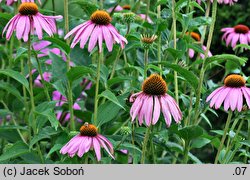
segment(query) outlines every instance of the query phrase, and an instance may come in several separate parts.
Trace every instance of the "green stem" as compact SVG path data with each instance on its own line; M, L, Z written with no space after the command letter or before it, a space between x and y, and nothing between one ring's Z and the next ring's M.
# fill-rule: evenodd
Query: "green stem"
M100 0L100 9L103 9L103 0Z
M52 0L52 6L53 14L55 17L55 0Z
M188 162L188 161L189 157L188 159L189 147L190 141L185 141L184 151L183 164L187 164Z
M214 164L218 164L219 156L224 144L224 142L226 138L227 133L229 129L230 122L232 118L233 113L234 112L230 111L228 112L228 116L224 130L224 132L219 146L216 156Z
M176 21L175 6L175 0L172 0L172 13L173 23L172 27L173 27L172 29L173 33L173 37L174 49L177 49L177 36L176 32L177 34L176 30L177 32L176 25ZM177 104L179 104L179 100L178 87L178 80L177 73L178 72L174 71L174 75L175 91L175 97ZM177 58L175 62L176 64L178 63L178 59Z
M146 5L147 3L146 11L146 15L145 20L147 23L147 19L149 15L150 5L150 0L147 0Z
M161 53L162 44L161 46L162 43L161 34L161 31L158 37L157 52L157 56L159 64L159 68L162 70L162 65L160 64L162 60L161 55L162 51ZM161 5L157 6L157 18L160 19L161 17ZM162 71L160 72L160 76L162 76Z
M102 53L99 53L98 55L97 70L96 85L95 92L94 107L94 121L96 126L97 124L97 120L98 116L97 118L98 108L98 101L99 89L100 77L101 69L101 65L103 61L103 57Z
M74 118L73 101L72 84L68 79L67 85L68 89L67 92L68 90L68 100L70 115L70 128L73 132L75 129L75 122ZM68 3L69 5L68 0L64 0L64 11L65 27L65 32L68 33L69 31L69 18ZM70 64L70 56L68 53L67 58L67 71L69 71L71 69ZM66 42L69 46L70 43L70 40L68 39L67 38Z
M206 48L205 55L205 57L202 64L202 69L201 67L199 82L197 92L195 107L195 113L194 124L197 124L198 122L199 114L200 116L199 110L201 94L202 87L205 73L205 62L208 56L208 52L209 52L212 40L215 24L216 20L217 8L217 0L214 0L212 10L212 20L209 32Z
M49 96L48 88L46 84L46 81L44 79L42 70L40 62L36 54L35 57L35 58L38 65L38 71L41 78L42 83L45 94L48 101L51 101L50 94Z
M121 53L121 49L119 47L119 50L118 50L116 58L113 65L111 74L109 79L112 79L114 76L117 64L118 64L118 61L120 57Z
M144 79L148 78L147 77L147 72L148 58L149 50L147 49L145 49L144 54Z
M31 38L29 33L28 44L28 61L29 73L29 77L30 93L31 109L31 114L33 125L33 129L34 135L37 135L38 131L37 133L37 125L36 118L34 112L35 114L35 104L34 100L33 85L32 70L31 53ZM42 163L44 163L44 162L43 153L42 155L39 143L36 143L37 150L40 157ZM30 140L31 142L31 139Z
M32 70L31 55L31 39L29 34L28 45L28 60L29 76L29 81L30 91L30 95L31 111L32 116L33 128L34 134L36 134L36 120L34 115L35 107L34 96L33 89L33 85Z
M146 132L143 143L142 151L141 164L144 164L145 162L147 147L147 145L149 140L151 129L151 127L148 127L146 131Z
M232 140L230 144L226 149L226 152L222 162L222 164L229 163L225 161L229 160L228 159L227 156L230 151L235 144L236 141L239 133L241 129L244 122L245 121L241 119L241 121L235 134L235 135Z

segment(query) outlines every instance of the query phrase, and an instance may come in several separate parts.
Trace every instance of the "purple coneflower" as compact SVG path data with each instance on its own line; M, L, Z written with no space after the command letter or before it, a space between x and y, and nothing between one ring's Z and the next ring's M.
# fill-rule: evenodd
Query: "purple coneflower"
M67 154L71 157L72 157L76 154L80 157L81 157L90 150L94 149L98 161L102 160L101 159L101 147L103 147L114 160L113 152L114 153L113 147L109 140L100 134L98 134L98 130L97 127L91 124L85 123L80 129L80 133L72 138L60 151L61 154Z
M246 87L246 82L244 78L240 75L236 74L229 74L224 80L224 86L218 88L214 91L208 96L206 102L211 101L210 103L210 107L216 106L215 107L215 109L219 109L224 101L224 110L227 111L230 109L233 111L237 108L238 112L241 112L243 107L243 97L244 97L248 106L249 109L250 107L250 88Z
M217 2L220 4L227 4L232 5L239 0L218 0ZM197 1L200 5L201 1L201 0L197 0ZM213 2L213 0L209 0L211 1L212 4Z
M6 35L6 39L9 40L15 30L16 32L16 37L20 40L22 37L25 42L27 42L30 34L35 32L36 35L37 33L38 38L41 39L43 38L43 30L50 36L57 32L56 24L55 23L55 19L60 19L63 17L61 16L47 16L43 15L38 11L38 7L35 3L31 2L23 2L19 7L19 13L12 18L7 24L4 29L3 32L7 31Z
M41 88L43 87L43 85L41 81L42 81L42 79L41 75L37 75L39 76L34 80L34 85ZM44 72L43 75L43 77L44 81L49 82L50 82L50 80L52 76L52 74L48 72Z
M6 0L6 4L9 6L13 4L13 3L19 1L17 0ZM34 0L21 0L22 4L24 2L34 2ZM41 1L39 0L38 1L41 5ZM3 0L0 0L0 4L2 1Z
M195 41L200 42L201 38L199 34L195 32L191 32L186 34L190 34L190 35ZM191 58L193 58L195 54L195 51L194 50L190 48L188 51L190 59ZM203 60L205 57L206 56L202 53L200 53L200 56ZM205 54L206 48L207 50L206 46L202 45L202 48ZM209 51L208 53L208 57L211 57L212 55L213 54Z
M166 94L167 89L167 85L166 83L162 78L162 77L156 74L153 74L143 82L142 89L142 91L138 93L132 94L129 100L129 101L133 103L132 107L131 108L130 113L133 122L136 117L138 117L139 124L142 125L144 119L147 126L150 126L151 124L155 125L159 119L161 110L163 114L168 128L171 124L172 119L171 115L178 124L182 118L182 114L177 104L173 98L170 95Z
M65 37L66 40L69 36L74 35L74 38L70 48L73 48L79 41L80 43L80 48L84 48L84 47L88 40L89 38L88 51L90 52L93 50L97 43L98 43L99 47L99 52L103 51L102 50L102 42L105 41L108 51L111 52L113 48L113 45L115 42L121 45L122 48L124 48L124 43L127 43L127 40L122 36L119 33L111 23L111 18L109 14L105 11L101 10L97 10L91 15L90 20L84 23L79 25L69 32Z
M66 101L68 101L66 97L62 95L59 91L54 91L53 94L53 98L52 96L53 101L57 101L56 106L58 107L62 107L63 105L64 104L68 102ZM56 112L56 116L58 120L59 120L61 124L64 124L70 120L70 113L68 112L64 112L61 110L60 110ZM74 104L73 105L73 109L76 110L81 110L81 108L77 102L81 100L81 98L78 98ZM75 115L75 120L80 123L82 123L82 120L78 118Z
M248 44L250 41L250 31L248 27L240 24L233 27L229 27L221 29L222 33L223 31L224 33L221 39L226 41L226 46L228 46L231 42L231 46L234 48L239 40L240 44Z

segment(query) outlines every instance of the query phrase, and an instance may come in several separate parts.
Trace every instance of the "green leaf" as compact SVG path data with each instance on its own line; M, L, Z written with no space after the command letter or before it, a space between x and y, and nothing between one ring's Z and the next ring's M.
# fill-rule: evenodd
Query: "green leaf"
M3 161L13 158L18 157L21 155L26 154L24 153L29 153L29 149L27 145L24 143L20 141L17 142L4 153L0 156L0 162Z
M154 62L154 64L162 64L166 67L170 68L179 73L182 77L186 79L189 84L195 89L193 90L197 90L198 86L198 79L196 75L192 72L176 64L172 64L167 62L163 62L159 63L160 62Z
M24 85L24 86L28 91L29 93L29 84L27 80L23 75L16 71L10 69L6 69L4 70L0 70L0 74L2 74L10 77L14 79L23 85Z
M125 110L125 109L120 103L115 95L116 94L113 94L110 90L106 90L103 92L99 95L98 94L99 99L101 97L103 97L109 100L114 103L118 106L119 106Z
M66 54L69 54L70 50L69 44L68 46L65 42L65 41L60 40L59 38L53 37L46 37L43 39L49 41L53 43L53 45L57 46L58 48L63 50Z
M121 83L127 80L133 80L133 78L129 77L124 77L118 76L120 77L115 77L111 79L108 80L107 83L110 88L112 85Z
M21 56L27 52L27 49L22 47L19 47L17 51L16 57L15 57L14 61L17 61Z
M50 136L55 135L59 133L59 131L55 131L52 127L46 127L44 128L35 136L34 137L31 141L30 143L30 147L28 148L32 148L34 144L35 144L39 141L43 139L50 139Z
M201 148L211 142L212 141L206 138L196 138L198 139L194 139L191 144L191 148Z
M74 0L76 1L71 1L70 4L78 4L89 17L93 12L97 10L98 8L97 4L93 3L92 1L86 0Z
M175 59L179 59L183 56L184 52L179 50L177 50L173 48L167 48L166 51Z
M13 86L5 82L1 81L0 84L0 89L3 89L9 93L13 95L17 98L22 102L23 102L23 98L17 89Z
M108 101L106 102L98 107L98 109L97 124L100 128L101 125L110 121L116 117L121 109L120 107L113 103L109 101L108 103Z
M189 141L196 138L200 137L203 133L203 129L199 126L187 126L189 127L185 127L179 130L178 134L184 139L186 140L184 141Z
M228 54L223 54L221 55L217 55L210 57L208 57L205 61L205 67L206 67L210 64L215 62L220 63L226 61L231 61L237 63L238 65L242 65L247 62L245 61L247 60L246 58L242 58L234 55Z
M46 157L46 159L49 158L50 155L55 152L61 149L63 146L62 144L55 144L50 150Z
M67 71L67 76L70 82L72 82L84 76L87 76L88 74L95 75L95 71L92 69L88 67L84 66L78 66L76 67L72 67L68 73Z
M63 58L55 54L50 52L49 55L49 56L52 60L52 76L53 80L56 79L54 80L62 79L62 80L66 79L66 75L65 75L67 71L67 66L66 62L62 59Z
M39 115L41 115L45 117L50 121L51 125L51 126L55 128L56 131L59 125L59 122L57 118L56 117L55 113L50 109L41 113L35 112Z

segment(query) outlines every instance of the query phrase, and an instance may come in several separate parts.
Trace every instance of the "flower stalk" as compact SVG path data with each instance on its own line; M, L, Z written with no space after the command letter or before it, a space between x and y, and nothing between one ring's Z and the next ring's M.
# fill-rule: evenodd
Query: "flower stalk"
M229 129L230 122L232 118L233 112L231 110L228 112L228 116L224 130L224 132L219 146L216 156L214 163L214 164L218 164L219 156L223 147L226 137L227 133Z
M173 37L174 49L177 49L177 35L176 32L177 34L176 30L177 32L176 25L176 21L175 6L175 0L172 0L172 15L173 23L172 25L173 29L172 27ZM178 92L179 94L178 90L179 92L178 87L178 80L177 73L178 72L174 71L174 76L175 92L175 98L178 105L179 103L179 95ZM178 63L178 59L177 58L175 62L176 64Z
M144 164L145 162L147 147L147 146L149 139L151 131L151 126L147 128L143 143L142 150L141 164Z
M100 78L101 70L101 65L103 61L103 53L101 52L102 53L98 53L97 71L96 82L95 92L94 105L94 122L96 126L97 124L97 120L98 116L97 118L98 112L98 105L99 97L98 99L99 91Z
M68 100L70 116L70 127L72 131L75 131L75 122L74 117L73 102L72 85L72 84L68 79L67 85L68 89L67 92L68 96ZM65 32L68 33L69 31L69 18L68 3L69 5L68 0L64 0L64 11L65 27ZM71 69L70 64L70 55L66 55L67 59L66 61L67 63L67 71L69 71ZM70 43L70 40L68 39L67 38L66 42L69 46Z
M201 94L202 87L205 73L205 63L208 56L208 52L209 52L213 36L214 29L216 20L217 10L217 0L216 0L213 2L212 11L212 20L209 32L206 48L204 61L203 61L200 73L199 82L197 92L195 107L195 113L194 124L196 124L198 123L199 115L200 115L199 110Z

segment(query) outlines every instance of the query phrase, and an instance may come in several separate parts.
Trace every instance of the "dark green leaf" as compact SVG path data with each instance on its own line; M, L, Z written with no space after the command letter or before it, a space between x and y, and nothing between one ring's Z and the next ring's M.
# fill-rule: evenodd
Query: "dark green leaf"
M217 55L210 57L207 58L205 62L205 67L206 67L210 64L214 62L220 63L226 61L232 61L238 64L239 65L244 65L242 64L246 63L246 58L241 58L237 56L229 54L223 54L221 55Z
M99 99L101 97L103 97L109 100L118 106L119 106L124 109L125 109L120 103L115 95L116 94L113 94L110 90L106 90L103 92L99 95L98 94Z
M44 128L35 136L34 137L31 141L30 144L30 148L39 141L43 139L50 139L50 136L54 135L59 133L59 131L54 131L56 130L51 127L46 127Z
M203 133L203 129L199 126L187 126L189 127L185 127L179 130L178 134L184 139L186 140L184 141L189 141L196 138L200 137Z
M0 162L3 161L7 160L12 158L19 157L19 156L29 152L29 149L27 145L20 141L17 142L4 153L0 156Z
M67 71L67 76L70 82L72 82L84 76L87 76L88 74L95 75L95 71L92 69L88 67L83 66L79 66L77 67L72 67L68 73Z
M186 79L189 84L195 89L193 90L197 90L198 86L198 79L196 75L192 72L176 64L172 64L167 62L162 62L159 64L163 64L166 67L170 68L179 73L182 77ZM154 64L158 64L160 63L158 62Z
M65 42L65 41L60 40L59 38L53 37L46 37L43 39L51 42L59 48L64 50L63 51L67 54L69 54L70 50L69 44L68 46Z
M21 83L28 91L29 93L29 84L27 80L23 75L16 71L10 69L6 69L4 70L0 70L0 74L2 74L10 77Z

